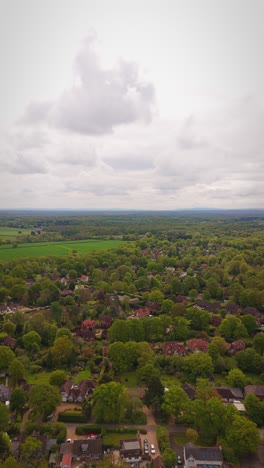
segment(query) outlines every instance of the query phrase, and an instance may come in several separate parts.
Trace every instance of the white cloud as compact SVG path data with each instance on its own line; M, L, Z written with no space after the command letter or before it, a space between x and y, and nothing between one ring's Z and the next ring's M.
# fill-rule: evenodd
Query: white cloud
M155 94L153 85L148 82L141 81L137 64L122 60L114 67L110 69L102 68L95 50L93 40L89 37L84 43L82 48L75 61L76 82L70 89L66 90L53 102L32 102L20 122L26 124L34 124L45 123L55 127L86 135L99 135L112 132L115 127L119 125L132 123L141 120L147 122L151 121L154 104Z

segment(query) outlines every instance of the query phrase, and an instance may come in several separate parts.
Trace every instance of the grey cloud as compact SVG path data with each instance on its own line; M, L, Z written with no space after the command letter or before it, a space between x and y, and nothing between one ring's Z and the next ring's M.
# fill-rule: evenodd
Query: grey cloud
M38 156L36 152L35 155L28 155L20 153L17 153L15 160L9 163L8 166L9 172L13 173L14 174L43 174L47 173L47 168L43 161L38 161Z
M39 102L34 102L30 103L21 119L19 119L17 123L20 124L37 124L47 120L51 111L53 106L53 102L47 102L37 101Z
M185 150L202 149L206 148L209 146L209 142L203 137L197 137L196 132L196 123L195 119L193 115L190 115L184 122L177 141L178 142L178 146L181 150Z
M118 156L114 157L109 157L106 159L104 159L104 162L115 170L120 171L144 171L149 170L154 168L155 166L154 160L147 157L141 153L141 154Z
M139 120L150 121L152 116L155 94L153 84L140 81L138 67L132 63L121 61L114 69L103 69L99 63L96 53L93 49L91 41L87 39L75 62L75 66L78 82L72 88L67 90L53 103L31 103L22 119L22 123L32 124L42 122L52 126L69 130L77 133L91 135L99 135L112 132L114 127L118 125L131 123Z

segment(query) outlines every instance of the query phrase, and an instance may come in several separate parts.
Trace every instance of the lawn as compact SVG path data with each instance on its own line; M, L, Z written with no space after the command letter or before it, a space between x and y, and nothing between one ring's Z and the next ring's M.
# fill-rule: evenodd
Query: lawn
M0 227L0 240L14 240L19 236L24 235L28 235L32 232L30 231L32 230L28 229L12 228L8 227Z
M120 445L120 440L125 439L135 439L136 437L136 431L132 432L126 433L128 432L122 433L107 433L107 434L103 436L103 444L108 446L119 447Z
M119 376L120 380L120 382L124 384L127 387L137 387L138 385L137 375L135 371L133 372L128 372L124 373Z
M175 433L173 437L176 444L182 446L186 445L189 441L184 432L182 433ZM205 445L201 439L199 437L198 439L195 443L196 446L201 447L208 446L208 444ZM214 444L211 445L214 446Z
M27 373L26 374L27 383L32 384L49 384L49 379L51 374L50 372L46 372L42 371L44 372L39 372L35 374Z
M88 253L97 250L103 250L115 248L122 244L124 241L110 240L85 240L76 242L68 241L24 244L18 244L16 248L11 245L4 245L0 246L0 260L10 260L18 258L29 257L54 256L60 256L70 254L74 251L78 253Z
M165 388L170 388L176 385L182 385L182 382L178 378L173 375L166 374L161 376L161 381Z
M72 379L73 381L73 383L77 384L81 381L83 380L90 379L91 377L91 373L90 369L85 369L85 370L78 372L78 374Z

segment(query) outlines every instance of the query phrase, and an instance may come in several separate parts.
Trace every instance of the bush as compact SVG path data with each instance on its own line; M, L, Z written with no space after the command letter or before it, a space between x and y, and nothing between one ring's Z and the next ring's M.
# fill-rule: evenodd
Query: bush
M157 431L157 436L158 442L160 449L161 453L170 448L169 434L167 430L164 428L160 426L158 426Z
M102 430L100 426L96 425L85 425L81 426L77 426L75 431L77 435L85 435L88 433L90 433L101 434L101 430Z
M72 423L76 422L77 423L83 423L87 422L87 417L85 416L80 412L72 412L66 411L68 412L63 412L59 413L58 417L58 421Z

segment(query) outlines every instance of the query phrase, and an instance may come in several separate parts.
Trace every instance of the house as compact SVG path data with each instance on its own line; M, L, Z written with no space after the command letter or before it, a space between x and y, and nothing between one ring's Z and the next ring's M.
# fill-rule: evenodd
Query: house
M199 351L204 352L206 352L208 348L209 343L208 342L201 339L197 339L193 338L195 339L191 339L186 342L187 347L190 351L192 353Z
M140 308L136 310L135 309L134 316L138 318L142 318L150 315L150 310L148 308L144 309Z
M72 462L72 454L68 453L67 453L63 455L62 460L60 464L60 467L63 468L71 468Z
M232 341L231 346L229 350L229 353L233 355L240 351L241 351L245 350L246 346L245 342L242 340L237 340L233 342Z
M100 326L103 328L109 328L112 324L113 319L112 318L110 315L107 315L103 316L100 320Z
M182 386L181 388L184 390L187 395L191 400L195 399L196 393L196 392L195 388L191 386L188 382L185 382Z
M120 442L120 453L121 457L125 460L125 462L133 464L133 463L137 463L142 461L142 451L141 442L140 438L136 438L138 439L122 440Z
M103 454L103 447L102 438L98 437L94 439L86 439L74 440L73 443L73 458L79 461L79 460L83 462L84 461L97 460L102 458Z
M243 394L240 388L230 387L216 387L215 389L221 398L223 402L230 403L237 402L235 401L239 402L243 401Z
M264 401L264 385L247 385L244 389L245 395L252 393L256 396L262 401Z
M8 404L8 403L10 399L11 394L11 390L5 385L4 384L0 384L0 402L3 403Z
M227 303L224 307L229 315L239 315L241 311L241 307L238 305L234 303Z
M223 319L220 315L212 315L211 318L211 323L214 327L218 327L221 323Z
M175 299L175 302L180 304L184 304L184 305L188 304L188 300L189 301L187 296L179 295L177 295Z
M89 281L89 277L87 275L83 275L80 277L80 281L88 283L87 282Z
M208 468L212 467L216 468L223 467L223 458L222 453L220 449L216 447L197 447L191 443L189 443L184 446L184 467L187 468L199 468L197 467Z
M62 400L62 402L66 402L69 396L71 388L72 388L73 382L69 380L66 380L62 385L60 389Z
M10 347L11 349L15 349L17 341L16 339L9 336L8 336L3 340L2 345Z
M167 342L162 345L162 352L163 354L168 356L175 355L185 356L187 353L187 352L183 343L173 342Z
M83 331L88 329L93 330L96 326L96 322L94 320L88 319L86 320L84 320L81 325L81 330Z
M88 395L92 393L95 387L95 384L90 380L84 380L82 381L78 384L73 384L73 382L69 380L67 380L61 387L61 391L62 401L66 402L71 402L82 403Z

